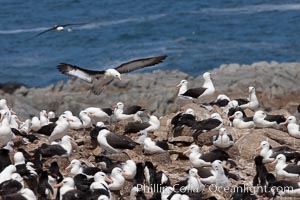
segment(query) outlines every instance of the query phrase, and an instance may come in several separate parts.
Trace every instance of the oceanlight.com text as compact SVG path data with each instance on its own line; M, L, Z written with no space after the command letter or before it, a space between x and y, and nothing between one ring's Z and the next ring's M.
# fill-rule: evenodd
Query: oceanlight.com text
M245 192L248 193L256 194L259 192L267 192L278 193L282 191L290 191L290 192L294 190L293 187L289 186L283 187L277 187L257 186L239 186L223 187L219 187L213 184L207 187L209 188L202 190L198 190L194 188L192 189L189 188L184 186L179 187L179 186L175 184L176 185L170 186L174 191L176 190L182 193L188 192L201 193L207 190L214 193L216 192L237 193ZM157 184L149 186L143 184L139 184L135 187L137 187L139 191L142 191L146 193L159 193L163 192L166 187L167 186L161 186Z

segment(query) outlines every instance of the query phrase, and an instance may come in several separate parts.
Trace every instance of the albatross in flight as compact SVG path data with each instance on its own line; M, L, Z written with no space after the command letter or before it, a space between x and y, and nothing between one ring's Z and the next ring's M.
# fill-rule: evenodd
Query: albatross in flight
M65 63L61 63L61 64L57 66L58 70L63 74L79 78L89 83L92 83L92 87L91 90L94 94L99 95L102 91L103 87L108 84L115 78L121 80L121 74L130 72L139 69L146 67L152 66L161 62L168 56L160 56L156 57L144 58L135 60L124 63L115 68L108 69L103 71L96 71L85 69L80 67Z
M34 36L33 35L33 39L35 37L37 37L47 32L52 31L61 31L65 29L65 27L71 26L75 26L84 25L88 23L79 23L77 24L68 24L58 25L54 25L54 26L43 31L39 33Z

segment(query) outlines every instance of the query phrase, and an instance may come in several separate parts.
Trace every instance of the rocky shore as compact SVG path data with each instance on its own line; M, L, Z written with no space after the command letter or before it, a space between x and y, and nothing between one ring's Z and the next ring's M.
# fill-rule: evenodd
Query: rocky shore
M80 110L90 106L109 107L121 101L127 104L137 104L141 105L157 115L160 116L179 110L176 104L177 88L175 86L183 79L187 79L192 87L201 86L203 82L202 73L193 78L182 72L176 71L162 71L158 70L151 73L142 73L125 75L122 82L116 80L106 88L106 89L99 97L88 92L89 85L81 80L70 79L66 83L61 82L42 88L28 88L16 84L2 85L0 88L0 98L5 98L22 119L28 118L30 116L37 115L41 109L50 110L60 113L66 110L71 110L74 114L78 114ZM215 79L214 83L216 90L216 96L223 93L231 98L248 97L248 87L251 85L256 88L257 95L263 109L270 111L276 109L286 109L291 112L294 110L300 100L300 63L284 63L280 64L275 62L261 62L250 65L244 65L234 64L224 65L210 71Z
M154 71L153 73L133 74L125 76L123 81L114 81L99 97L88 93L88 84L78 80L70 80L65 83L61 82L44 88L27 88L23 86L17 89L2 91L0 97L5 99L22 121L33 115L37 116L40 110L54 111L59 114L66 110L70 110L76 115L85 108L90 106L109 107L121 101L127 104L139 104L160 117L161 127L151 137L167 141L170 146L169 152L153 156L145 156L142 152L142 148L138 147L118 157L110 157L115 160L123 160L132 159L137 162L150 160L156 164L158 169L168 173L173 184L186 176L185 171L191 167L189 160L183 153L194 141L188 128L184 129L183 136L174 137L170 131L170 121L180 108L176 103L177 90L175 86L183 79L188 79L191 87L202 86L202 76L191 77L184 73L176 71ZM249 85L256 87L257 96L261 104L261 109L266 110L271 114L280 114L287 116L295 113L300 101L300 63L285 63L281 64L261 62L250 65L240 65L236 64L224 65L211 71L215 79L214 84L217 91L216 95L223 93L232 98L248 96L248 89ZM227 150L231 158L238 163L238 168L231 170L240 177L239 182L232 180L234 186L241 183L251 186L255 171L253 159L257 154L254 149L264 140L268 140L272 146L286 145L300 151L300 140L289 136L284 126L280 126L279 130L266 128L262 129L247 129L241 130L227 126L227 116L218 107L214 107L213 111L209 111L194 103L186 105L180 109L194 108L197 120L207 119L212 112L218 112L224 119L225 128L234 138L234 145ZM47 161L46 166L55 159L65 175L69 175L68 171L64 170L71 160L75 158L84 161L90 165L98 166L95 162L95 156L100 154L101 150L98 146L96 149L91 148L89 133L83 130L75 131L68 130L68 134L74 138L78 146L69 158L62 159L52 158ZM218 132L210 131L200 135L197 142L205 153L215 148L212 144L211 139ZM31 151L47 141L44 137L32 144L16 144L16 148L21 147L27 151ZM206 198L213 195L221 200L230 198L231 193L210 192L206 190ZM117 128L114 124L109 129L121 134L123 133L123 127L119 123ZM128 193L131 187L129 182L124 188L123 193ZM251 110L245 110L250 117L254 114ZM274 170L268 166L269 171Z

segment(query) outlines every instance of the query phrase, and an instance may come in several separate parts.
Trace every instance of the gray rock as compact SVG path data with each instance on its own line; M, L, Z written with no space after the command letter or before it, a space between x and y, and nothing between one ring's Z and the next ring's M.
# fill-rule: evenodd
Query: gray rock
M4 98L8 100L8 104L24 119L30 117L30 115L37 115L41 109L54 110L59 114L66 110L70 110L77 114L83 109L90 106L109 107L122 100L125 104L140 104L155 115L160 116L177 111L181 108L176 104L177 90L175 86L183 79L190 81L190 87L198 87L202 85L203 81L202 75L193 78L182 72L176 71L165 71L157 70L151 73L135 74L127 74L123 77L123 81L116 80L105 88L102 94L98 96L89 93L90 84L80 80L74 79L70 79L64 83L61 81L54 85L42 88L27 88L23 86L15 91L14 94L1 93L0 98ZM289 106L289 102L294 103L300 102L300 96L294 94L299 94L300 87L295 87L300 84L300 63L257 62L250 65L226 64L211 71L215 79L214 84L216 88L217 94L224 93L232 98L243 97L248 97L248 88L251 84L256 87L257 95L262 109L269 108L277 109L281 108L288 109L289 113L294 113L294 106ZM207 111L199 112L201 118L206 118L210 113Z

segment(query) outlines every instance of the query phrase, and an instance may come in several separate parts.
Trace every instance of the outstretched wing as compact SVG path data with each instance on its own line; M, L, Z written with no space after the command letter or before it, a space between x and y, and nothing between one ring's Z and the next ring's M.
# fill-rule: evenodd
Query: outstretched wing
M37 37L45 33L56 29L56 27L51 27L53 28L50 28L37 34L34 36L33 35L33 39L35 37Z
M64 27L71 26L76 26L85 25L89 23L69 23L71 24L66 24L60 25Z
M97 75L98 78L102 76L100 75L104 75L105 72L103 71L95 71L82 68L80 68L80 67L65 63L62 63L58 65L57 68L60 72L66 75L74 77L79 78L89 83L92 83L95 75Z
M125 63L122 64L116 68L115 69L120 73L126 73L139 69L146 67L152 66L157 64L161 62L168 56L165 55L163 56L162 56L146 58L135 60Z
M98 79L99 77L99 75L97 75L97 79L93 81L93 85L91 89L91 93L92 92L96 95L100 95L102 93L103 87L107 85L114 80L113 79L113 78L109 76L104 76L103 74L102 78Z

